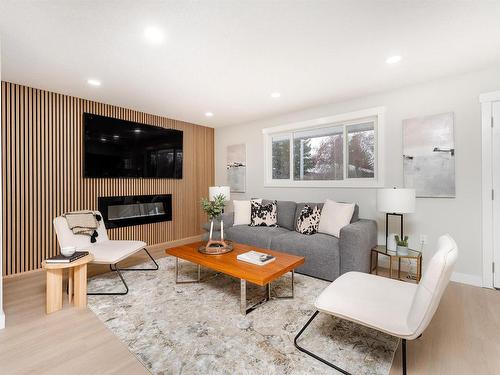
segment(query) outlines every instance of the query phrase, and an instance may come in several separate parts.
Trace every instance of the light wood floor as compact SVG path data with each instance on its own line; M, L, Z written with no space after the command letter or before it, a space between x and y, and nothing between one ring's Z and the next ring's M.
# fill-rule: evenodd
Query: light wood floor
M149 372L117 337L89 310L78 310L69 305L65 294L63 310L49 315L45 315L45 273L41 270L19 276L4 278L4 309L6 316L6 328L0 331L0 374L18 375L23 374L51 375L108 374L149 374ZM125 267L149 260L142 251L119 264ZM89 265L89 275L105 272L109 270L107 266ZM164 255L164 249L152 249L151 253L156 258Z
M65 304L63 310L48 316L44 313L45 280L43 272L37 272L4 280L4 307L7 318L7 328L0 332L0 374L16 375L21 374L149 374L145 368L93 313L87 310L77 310ZM456 283L450 283L433 320L421 338L408 343L408 374L500 374L500 292L468 286ZM401 374L399 347L390 374Z
M439 307L431 323L420 339L407 342L407 352L408 374L452 374L457 375L466 374L473 375L500 374L500 291L497 291L450 282L444 294ZM391 372L391 375L401 374L401 345L396 353Z

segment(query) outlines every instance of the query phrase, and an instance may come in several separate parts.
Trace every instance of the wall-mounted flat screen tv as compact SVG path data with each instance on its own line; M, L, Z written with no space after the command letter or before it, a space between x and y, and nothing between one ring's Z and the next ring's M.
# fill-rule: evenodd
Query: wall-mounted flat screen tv
M95 178L166 178L181 179L183 162L183 132L178 130L159 127L92 114L84 113L83 117L84 131L84 177Z

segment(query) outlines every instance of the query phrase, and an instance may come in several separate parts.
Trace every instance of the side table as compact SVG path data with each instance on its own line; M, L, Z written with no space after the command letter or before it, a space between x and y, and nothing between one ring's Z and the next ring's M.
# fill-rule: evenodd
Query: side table
M74 307L85 308L87 304L87 264L94 259L93 255L89 254L73 262L67 263L48 264L43 260L42 266L46 271L46 313L48 314L62 309L63 271L68 268L68 296L70 304L74 293Z
M380 254L389 257L389 277L393 279L393 261L397 260L398 264L397 275L397 279L404 281L406 281L405 279L401 279L401 259L412 259L416 261L416 271L415 280L418 284L420 280L422 272L422 253L419 251L411 249L408 249L408 255L398 255L396 251L387 250L386 245L378 245L371 250L371 268L370 272L373 273L374 270L378 276L378 255ZM373 268L373 257L375 254L375 265Z

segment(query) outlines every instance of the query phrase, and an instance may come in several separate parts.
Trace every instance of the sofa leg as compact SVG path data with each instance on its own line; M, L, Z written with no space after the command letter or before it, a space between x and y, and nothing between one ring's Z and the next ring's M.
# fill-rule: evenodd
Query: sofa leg
M295 347L301 351L312 357L333 368L343 374L348 375L352 375L349 372L320 357L317 355L302 347L297 344L297 341L302 334L305 330L316 317L318 315L319 311L317 310L312 316L302 329L299 332L294 339L294 343Z
M403 375L406 375L407 371L406 354L406 339L402 339L402 367Z
M123 292L87 292L87 295L125 295L129 292L128 286L125 281L120 271L121 271L117 266L115 263L115 268L113 269L112 265L109 265L111 271L117 272L117 273L125 287L125 291Z

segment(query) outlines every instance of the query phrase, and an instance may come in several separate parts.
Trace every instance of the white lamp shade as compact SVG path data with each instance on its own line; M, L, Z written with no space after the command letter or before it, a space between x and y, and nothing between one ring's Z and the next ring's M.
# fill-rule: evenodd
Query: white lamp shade
M377 209L379 212L404 214L405 213L411 213L415 212L415 205L416 197L414 189L386 188L388 189L377 189Z
M209 187L209 199L210 201L214 201L215 197L219 195L223 195L225 197L225 201L229 201L230 197L230 187L228 186L212 186L214 187Z

